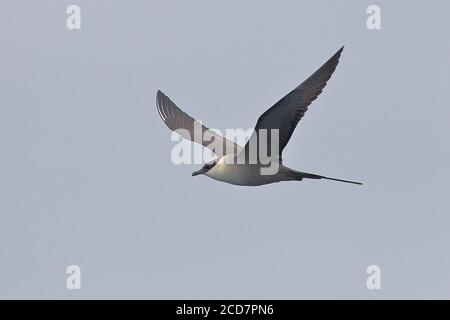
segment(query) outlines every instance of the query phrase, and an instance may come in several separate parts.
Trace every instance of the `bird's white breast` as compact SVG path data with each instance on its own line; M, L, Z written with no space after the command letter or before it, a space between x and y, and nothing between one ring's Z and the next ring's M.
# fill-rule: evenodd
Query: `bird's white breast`
M237 185L260 185L274 182L279 180L277 175L261 175L261 166L256 164L238 164L236 163L235 155L231 154L232 155L227 155L221 158L216 165L207 172L206 175L213 179Z

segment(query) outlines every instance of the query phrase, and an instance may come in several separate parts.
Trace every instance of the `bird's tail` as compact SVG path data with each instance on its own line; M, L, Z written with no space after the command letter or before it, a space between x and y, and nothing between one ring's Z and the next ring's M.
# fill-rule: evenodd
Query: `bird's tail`
M301 172L293 170L290 170L290 174L292 174L292 178L294 178L296 180L302 180L303 178L312 179L324 179L353 184L361 185L364 183L359 182L346 180L333 178L323 176L309 173Z

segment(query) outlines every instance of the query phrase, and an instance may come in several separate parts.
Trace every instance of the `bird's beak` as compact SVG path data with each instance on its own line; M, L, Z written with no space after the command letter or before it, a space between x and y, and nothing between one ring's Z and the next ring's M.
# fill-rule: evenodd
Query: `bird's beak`
M196 176L202 174L204 174L207 170L203 168L199 169L201 170L195 171L192 173L192 176Z

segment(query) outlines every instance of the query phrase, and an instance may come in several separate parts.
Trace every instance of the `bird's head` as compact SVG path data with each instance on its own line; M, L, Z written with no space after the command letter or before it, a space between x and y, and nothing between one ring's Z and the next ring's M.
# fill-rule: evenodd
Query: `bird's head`
M199 170L193 172L192 175L192 176L196 176L198 175L207 173L210 170L215 166L217 162L214 160L212 161L207 163Z

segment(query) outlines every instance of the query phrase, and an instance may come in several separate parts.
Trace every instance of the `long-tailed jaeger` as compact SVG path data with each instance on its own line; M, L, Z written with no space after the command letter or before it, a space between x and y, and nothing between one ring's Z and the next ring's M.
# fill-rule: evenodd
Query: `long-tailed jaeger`
M363 184L358 182L339 179L293 170L283 165L282 158L282 153L298 123L305 113L310 105L320 94L335 70L344 47L341 47L332 57L307 79L261 115L256 124L255 129L244 147L241 146L211 130L181 110L161 91L157 92L156 102L158 111L165 124L172 130L178 132L184 138L200 144L210 149L216 154L217 158L203 166L200 170L193 172L192 176L203 174L216 180L236 185L249 186L255 186L284 181L300 181L304 179L325 179L355 184ZM263 173L264 168L268 167L268 161L263 162L259 151L264 140L261 133L265 131L265 150L272 150L273 144L271 132L277 132L278 144L277 152L269 155L271 163L276 163L276 171ZM220 148L212 147L211 141L220 142ZM256 155L256 161L250 162L251 155ZM195 128L200 128L201 135L195 133ZM208 135L208 139L203 138Z

